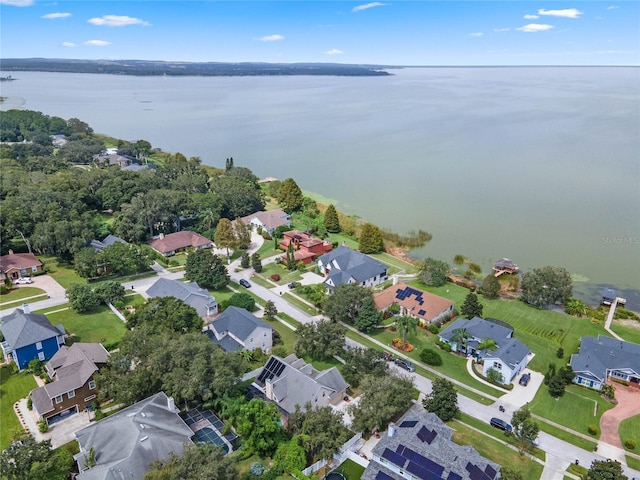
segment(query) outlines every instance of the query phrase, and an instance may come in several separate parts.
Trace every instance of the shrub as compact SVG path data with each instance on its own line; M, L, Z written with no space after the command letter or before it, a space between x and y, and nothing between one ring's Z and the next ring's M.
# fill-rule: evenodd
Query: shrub
M437 325L435 324L431 324L430 326L429 324L428 330L433 334L437 334L439 333L439 329Z
M631 438L627 438L624 442L624 445L626 449L630 450L634 450L636 446L636 442L635 440Z
M265 468L262 464L258 462L255 462L251 465L250 470L252 475L257 476L261 476L264 472Z
M299 261L296 265L297 270L300 271L305 271L306 267L306 266L303 261Z
M47 432L49 427L45 419L42 419L38 421L38 429L40 433L44 433Z
M102 419L106 416L104 412L102 410L98 409L96 410L95 411L95 421L98 421Z
M234 293L228 300L228 305L246 309L251 312L255 310L255 299L248 293L243 292L241 293Z
M561 347L559 347L556 353L557 358L561 358L560 359L564 357L564 349Z
M0 294L2 294L3 295L8 293L9 292L9 288L4 285L1 285L0 288Z
M435 351L427 348L423 348L420 353L419 356L421 360L428 365L435 366L439 366L443 364L441 356Z
M598 427L594 424L590 424L587 429L587 430L589 434L594 436L597 435L598 431Z
M452 348L451 345L445 342L439 340L436 344L440 349L446 352L451 352Z
M276 282L280 280L280 275L277 273L275 273L270 276L271 280Z
M32 399L29 395L28 397L27 400L27 407L30 412L32 409Z

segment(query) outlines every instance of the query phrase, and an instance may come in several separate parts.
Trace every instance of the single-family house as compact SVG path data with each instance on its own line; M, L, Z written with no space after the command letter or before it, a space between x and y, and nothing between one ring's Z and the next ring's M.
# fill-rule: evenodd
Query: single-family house
M296 230L293 230L283 233L283 237L278 246L283 250L287 251L290 245L292 245L296 264L301 261L305 264L309 264L321 255L329 252L334 248L330 242L314 237L307 233ZM286 255L281 258L286 262Z
M255 229L259 228L266 231L271 235L272 235L275 229L281 226L290 226L291 222L291 216L280 208L272 210L256 212L241 218L242 222L246 225L250 226ZM233 222L235 227L235 220Z
M25 304L22 309L18 308L12 313L0 319L0 331L5 339L0 343L5 358L14 361L19 370L26 368L31 360L37 359L41 361L48 361L65 343L64 336L66 331L61 324L54 327L45 315L30 313L29 307Z
M298 407L304 412L309 404L312 408L336 405L345 397L348 385L336 367L321 371L316 370L312 365L307 363L293 354L283 358L271 356L253 384L254 388L261 392L267 400L274 402L282 412L285 424L290 414Z
M119 154L116 149L108 149L100 153L93 155L93 159L94 163L103 166L108 166L106 167L115 166L123 167L133 164L134 158L124 155Z
M109 354L101 343L74 343L70 347L62 346L44 367L51 382L33 390L29 394L32 401L33 410L38 419L43 419L50 424L61 418L83 411L97 398L97 392L93 374L108 363Z
M374 302L376 306L376 310L380 312L384 312L394 305L398 305L399 309L398 315L409 316L416 318L424 325L429 325L439 320L443 320L448 318L452 315L453 311L454 302L434 294L411 287L404 283L398 281L398 283L384 290L373 295Z
M321 256L317 259L318 269L320 273L326 277L324 284L330 291L339 285L352 283L367 287L372 287L381 283L388 279L387 266L378 261L373 258L344 246L340 246L334 250Z
M522 372L528 363L530 353L530 349L519 340L514 337L505 341L499 342L496 351L490 350L485 352L483 357L483 375L487 378L490 368L502 374L501 384L510 384L518 374Z
M225 350L231 352L236 352L240 350L246 350L253 351L260 348L265 354L271 350L273 342L273 329L263 321L256 317L245 309L233 306L229 306L218 318L214 320L206 327L205 332L213 342L219 345Z
M186 230L168 234L162 234L147 243L156 251L164 256L171 256L176 254L177 252L192 248L196 250L213 247L213 243L210 239L191 231Z
M0 256L0 280L4 280L7 278L13 281L21 278L30 276L38 272L43 270L43 263L34 255L30 253L14 253L13 250L9 250L9 254Z
M76 432L75 436L79 446L80 452L74 456L78 466L77 480L141 480L152 462L167 459L171 453L178 455L182 453L185 444L191 443L194 432L180 416L173 400L163 392L159 392L95 423ZM92 450L95 464L91 465L90 459Z
M125 245L130 245L126 241L114 235L109 234L102 240L93 239L90 243L90 247L91 247L98 252L103 252L105 248L112 245L117 242L121 243Z
M63 146L68 142L65 135L63 134L57 134L55 135L51 135L50 138L54 147L59 148Z
M578 353L571 356L570 364L575 374L574 382L594 389L601 390L608 380L615 380L633 387L640 389L640 345L600 335L596 337L582 337Z
M421 479L430 480L434 479L457 480L495 480L499 478L500 465L481 456L473 447L466 445L459 445L452 440L454 430L443 423L434 413L426 412L420 404L416 403L394 424L389 424L386 435L381 437L372 450L372 457L361 478L363 480L412 480Z
M183 282L164 278L160 278L149 287L145 293L149 298L164 297L174 297L193 307L203 319L214 316L218 314L218 305L216 299L205 289L200 288L196 282Z

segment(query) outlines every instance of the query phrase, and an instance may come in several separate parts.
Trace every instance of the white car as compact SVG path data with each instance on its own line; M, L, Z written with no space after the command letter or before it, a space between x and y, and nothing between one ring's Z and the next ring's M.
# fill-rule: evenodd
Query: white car
M32 284L34 280L28 277L24 277L22 278L17 279L13 282L16 284Z

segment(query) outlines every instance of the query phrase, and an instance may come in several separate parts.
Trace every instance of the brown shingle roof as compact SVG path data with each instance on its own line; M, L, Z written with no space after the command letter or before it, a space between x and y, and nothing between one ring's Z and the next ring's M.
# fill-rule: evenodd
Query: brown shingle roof
M0 272L6 272L12 269L28 269L37 266L42 266L42 262L35 257L35 255L27 253L11 253L6 255L0 256Z
M165 235L163 237L152 240L149 245L156 250L162 253L168 253L183 248L192 247L196 248L214 244L213 242L207 238L194 232L188 231L181 231Z
M374 302L378 311L385 309L395 302L413 313L411 314L422 319L429 322L440 315L454 304L454 302L439 296L411 287L404 283L400 282L374 295Z

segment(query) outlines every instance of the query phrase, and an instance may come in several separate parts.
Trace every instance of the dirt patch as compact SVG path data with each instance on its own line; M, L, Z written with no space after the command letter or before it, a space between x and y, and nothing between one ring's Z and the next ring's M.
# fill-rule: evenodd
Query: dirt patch
M406 262L410 264L415 264L415 260L408 256L409 249L405 247L392 247L387 249L386 253L398 259Z
M620 422L627 418L640 414L640 390L614 383L609 383L615 387L615 397L618 403L615 407L607 411L602 415L600 423L601 434L600 441L604 442L617 447L622 448L622 443L619 436L618 430Z
M613 323L621 326L629 327L637 329L640 329L640 323L639 321L630 319L626 320L622 320L614 319Z

